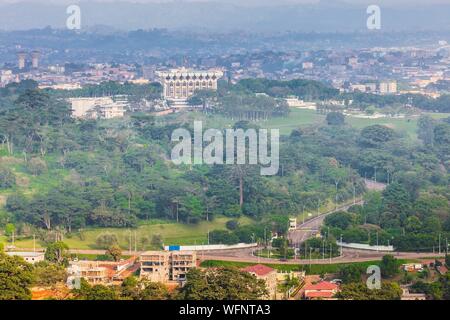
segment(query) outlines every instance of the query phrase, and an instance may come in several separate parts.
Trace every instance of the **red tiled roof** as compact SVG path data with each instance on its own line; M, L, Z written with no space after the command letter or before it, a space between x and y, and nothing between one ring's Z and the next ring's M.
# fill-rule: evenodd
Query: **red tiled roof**
M318 290L316 291L323 290L337 290L338 288L338 286L337 285L326 281L323 281L316 284L307 285L304 289L305 291L310 290Z
M325 291L319 292L321 291L317 291L315 292L311 292L305 293L305 297L308 298L332 298L334 295L334 293L329 291Z
M274 271L274 269L264 265L258 264L257 265L249 266L245 268L244 268L241 270L246 272L253 273L254 273L259 276L263 276L268 274L273 271Z
M446 267L442 265L443 266L438 266L437 269L439 273L444 274L448 272L448 271L447 267Z

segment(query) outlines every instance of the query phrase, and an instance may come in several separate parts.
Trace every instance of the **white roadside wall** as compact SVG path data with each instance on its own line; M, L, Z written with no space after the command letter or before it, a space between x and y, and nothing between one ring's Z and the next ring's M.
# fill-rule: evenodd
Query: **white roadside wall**
M167 251L169 250L176 251L174 250L181 251L199 251L218 250L239 249L255 247L257 246L257 243L245 244L247 243L238 243L240 244L230 245L221 245L223 244L207 245L175 246L166 246L163 248Z

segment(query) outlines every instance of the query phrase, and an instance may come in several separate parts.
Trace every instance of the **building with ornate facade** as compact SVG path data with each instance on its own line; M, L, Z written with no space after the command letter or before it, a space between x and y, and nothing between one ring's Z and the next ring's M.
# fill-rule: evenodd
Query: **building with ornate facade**
M172 102L172 106L179 107L187 106L187 99L195 94L195 92L199 90L217 90L217 84L219 79L224 76L221 70L212 69L204 71L182 68L178 69L173 69L165 71L157 71L156 74L158 77L160 82L163 86L163 98Z

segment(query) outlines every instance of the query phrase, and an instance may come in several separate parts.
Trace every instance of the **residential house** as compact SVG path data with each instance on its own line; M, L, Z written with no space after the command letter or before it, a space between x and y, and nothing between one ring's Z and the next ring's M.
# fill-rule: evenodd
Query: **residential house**
M276 299L277 287L277 271L274 269L264 265L259 264L251 266L242 269L242 271L248 272L253 275L258 279L264 280L267 288L268 294L266 298L269 299Z
M339 289L338 285L327 281L322 281L315 284L310 284L305 286L304 291L304 298L309 300L316 299L327 300L334 299L334 296L338 293Z

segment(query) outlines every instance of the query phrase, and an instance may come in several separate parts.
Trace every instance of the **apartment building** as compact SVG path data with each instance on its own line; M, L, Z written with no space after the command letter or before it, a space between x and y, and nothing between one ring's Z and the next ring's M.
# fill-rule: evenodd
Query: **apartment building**
M136 262L136 257L131 257L128 259L115 262L116 261L88 261L84 260L80 261L71 261L69 267L67 268L67 272L70 278L74 280L81 277L91 284L110 284L119 283L138 270L139 266Z
M88 261L79 261L75 262L71 262L67 270L69 277L75 277L84 279L91 284L95 285L96 284L105 284L109 282L110 276L108 268L101 266L98 262Z
M274 269L264 265L258 264L256 265L247 267L242 269L242 271L247 272L253 275L258 279L264 280L266 284L267 291L268 293L265 299L276 299L277 293L277 271Z
M196 266L196 253L193 251L149 251L144 253L140 256L141 270L140 274L141 278L145 278L153 282L159 282L166 283L172 281L182 281L186 279L187 272L192 268Z
M113 97L105 97L83 98L74 98L68 99L72 106L72 115L74 118L95 119L106 119L119 118L123 117L126 111L129 106L127 100L126 96L117 96Z

